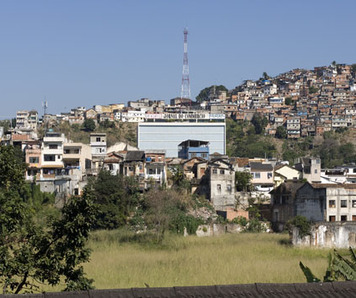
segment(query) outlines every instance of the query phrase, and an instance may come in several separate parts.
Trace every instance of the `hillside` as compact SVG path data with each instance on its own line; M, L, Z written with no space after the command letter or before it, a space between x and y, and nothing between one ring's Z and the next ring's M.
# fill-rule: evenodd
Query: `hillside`
M103 132L107 133L107 146L109 147L113 145L118 142L123 142L127 143L132 146L137 146L137 123L120 122L113 122L108 124L104 122L104 124L98 125L93 132ZM53 129L65 134L68 139L74 142L80 142L85 144L89 144L90 131L86 131L83 127L77 124L71 125L67 122L63 122L57 126L53 127ZM43 129L39 129L39 135L43 135Z

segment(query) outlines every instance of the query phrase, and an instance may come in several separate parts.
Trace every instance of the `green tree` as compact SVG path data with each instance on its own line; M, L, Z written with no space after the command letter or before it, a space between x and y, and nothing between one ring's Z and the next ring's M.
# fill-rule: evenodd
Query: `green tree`
M264 130L268 123L268 119L264 116L259 113L255 113L252 118L251 123L254 125L256 134L261 134L265 131Z
M236 171L235 174L235 178L236 190L239 191L252 191L252 183L251 185L252 175L248 172Z
M23 178L25 165L20 162L12 146L0 147L1 173L3 179L0 185L0 283L4 293L19 293L23 291L34 291L38 282L56 285L62 280L66 283L66 290L90 289L92 281L85 276L81 263L88 261L90 252L85 246L92 225L95 218L95 210L90 192L85 191L82 197L71 199L67 205L62 209L58 217L38 220L37 216L39 215ZM37 189L33 189L32 198L38 197L35 193Z
M204 89L200 91L199 95L196 97L196 101L200 103L204 101L209 101L209 100L213 94L215 96L220 91L226 91L227 93L228 89L225 86L221 85L212 85L212 86L204 88ZM215 91L215 95L214 93Z
M94 228L97 229L114 229L124 225L127 223L128 217L131 211L137 206L139 197L139 188L136 180L130 177L126 177L122 175L112 175L109 171L101 170L96 180L91 182L90 186L93 190L95 199L94 200L98 208L98 213Z
M262 77L261 79L264 80L269 80L271 77L266 73L268 72L263 72Z
M280 139L285 139L287 136L287 132L285 127L284 126L281 126L277 127L276 133L276 137Z
M292 105L292 98L290 97L286 97L285 100L285 104L288 105Z
M83 124L83 128L87 131L91 132L95 130L96 126L95 121L92 119L85 119Z
M187 213L188 203L187 196L181 192L173 190L163 190L153 189L145 194L146 211L144 216L147 226L155 231L157 243L161 243L167 230L172 230L178 233L183 233L184 227L190 230L191 233L195 232L198 225L194 221Z

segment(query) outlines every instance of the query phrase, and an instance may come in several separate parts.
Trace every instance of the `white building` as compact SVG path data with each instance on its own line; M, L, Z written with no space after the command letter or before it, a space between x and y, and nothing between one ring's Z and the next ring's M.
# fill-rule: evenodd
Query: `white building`
M225 122L146 122L138 124L138 148L141 150L149 150L153 149L158 150L166 150L166 157L178 157L178 145L182 142L188 139L207 141L209 144L210 152L212 153L216 152L222 154L226 154L226 127Z

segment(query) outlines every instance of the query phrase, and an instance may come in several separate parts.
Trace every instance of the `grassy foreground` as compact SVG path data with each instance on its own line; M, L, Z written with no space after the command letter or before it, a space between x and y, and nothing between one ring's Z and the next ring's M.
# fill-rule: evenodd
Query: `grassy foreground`
M88 277L93 278L97 289L145 287L145 283L152 287L187 286L244 283L290 283L305 282L304 276L299 267L299 260L308 265L317 276L323 276L327 265L327 257L329 250L302 248L295 248L280 243L288 240L288 235L274 234L249 234L245 233L236 235L227 234L223 236L200 238L193 236L186 237L178 236L167 236L161 248L151 244L125 243L119 242L118 239L123 237L120 231L99 231L94 234L89 244L92 249L91 261L84 266Z

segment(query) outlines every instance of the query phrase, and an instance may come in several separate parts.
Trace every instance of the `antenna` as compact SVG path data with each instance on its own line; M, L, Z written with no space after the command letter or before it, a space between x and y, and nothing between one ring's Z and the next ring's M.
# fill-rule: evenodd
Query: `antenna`
M46 97L45 100L42 104L44 112L43 116L47 113L48 103L46 100Z
M181 91L181 99L183 98L190 99L191 97L190 89L189 70L188 58L187 39L188 31L186 27L183 32L184 34L184 47L183 66L182 76Z

